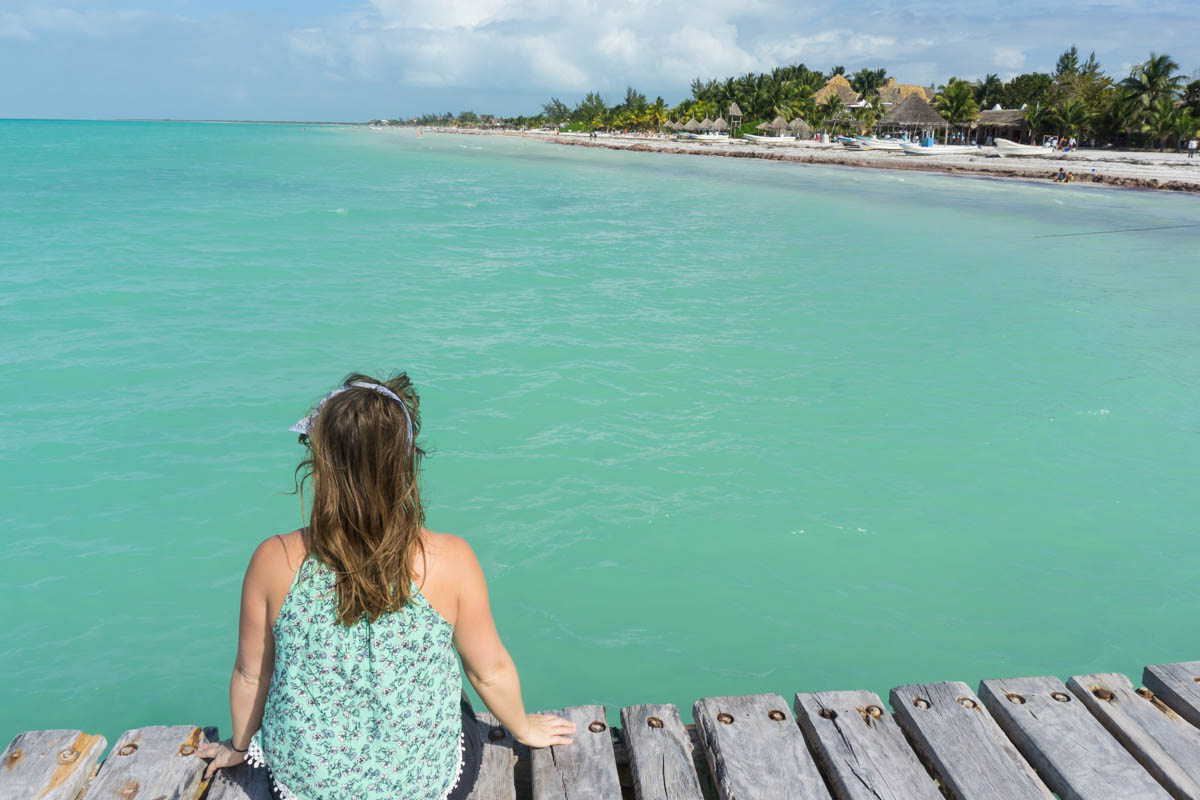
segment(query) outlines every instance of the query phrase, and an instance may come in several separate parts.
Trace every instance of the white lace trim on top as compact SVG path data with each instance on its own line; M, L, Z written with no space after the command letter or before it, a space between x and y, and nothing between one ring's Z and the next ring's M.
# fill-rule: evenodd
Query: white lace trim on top
M438 800L446 800L457 787L461 779L464 765L465 745L465 734L460 732L455 779L441 795ZM269 767L257 735L251 739L246 756L246 762L255 767L264 768ZM294 793L272 776L273 791L283 800L304 800L300 796Z

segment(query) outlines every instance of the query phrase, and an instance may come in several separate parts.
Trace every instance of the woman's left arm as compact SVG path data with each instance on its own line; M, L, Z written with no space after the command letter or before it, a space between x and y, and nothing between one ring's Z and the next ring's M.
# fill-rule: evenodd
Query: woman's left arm
M244 759L252 736L260 727L271 676L274 668L274 641L269 619L268 588L272 576L287 559L285 547L280 537L272 537L259 545L251 559L244 579L242 591L237 655L229 688L230 708L233 730L231 741L201 746L198 755L213 759L205 774L206 781L219 768L240 764Z

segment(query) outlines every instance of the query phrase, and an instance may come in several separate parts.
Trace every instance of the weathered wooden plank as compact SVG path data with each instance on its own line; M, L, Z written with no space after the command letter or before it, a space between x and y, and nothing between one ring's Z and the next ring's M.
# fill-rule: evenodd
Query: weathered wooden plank
M515 800L516 796L514 769L517 759L514 749L516 744L510 732L490 714L485 712L476 714L483 744L482 762L478 778L467 800Z
M576 726L572 745L535 749L531 751L533 794L534 800L621 800L621 791L616 765L611 733L608 727L603 706L579 706L551 712L574 722Z
M1182 800L1200 800L1200 732L1160 701L1147 689L1136 691L1126 676L1118 674L1092 674L1072 677L1066 685L1101 723L1173 796Z
M712 775L722 800L829 800L830 796L784 698L777 694L702 698L694 704L694 716Z
M151 726L124 732L114 745L111 753L83 796L83 800L151 800L160 796L177 800L195 800L203 789L202 776L207 763L196 754L198 747L205 739L201 728L193 726Z
M76 730L50 730L20 733L14 738L0 757L0 798L7 800L74 800L95 771L97 763L106 746L104 736L86 734Z
M255 767L246 762L235 767L222 769L213 777L206 800L272 800L272 790L268 770L264 767Z
M1053 800L1053 795L1003 732L975 694L961 681L895 687L889 695L895 718L919 755L956 800Z
M1046 782L1050 789L1066 800L1167 800L1170 796L1100 724L1079 701L1073 699L1062 682L1056 676L982 681L979 695L1000 726Z
M865 691L832 691L815 693L797 693L794 708L802 732L836 796L840 800L943 800L942 795L905 740L903 734L876 694Z
M693 750L691 740L685 729L677 706L669 705L639 705L626 707L621 710L622 727L629 751L630 771L637 800L702 800L701 786L693 763Z
M1142 681L1144 685L1192 725L1200 727L1200 661L1195 661L1149 666L1144 669Z

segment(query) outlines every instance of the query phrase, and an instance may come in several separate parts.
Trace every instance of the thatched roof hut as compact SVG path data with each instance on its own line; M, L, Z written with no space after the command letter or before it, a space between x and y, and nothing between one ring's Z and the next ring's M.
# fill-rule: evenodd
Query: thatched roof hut
M933 87L923 87L919 85L898 84L894 78L889 77L879 91L879 97L882 104L886 106L896 106L909 96L914 94L919 95L929 102L935 100L935 91Z
M835 74L824 86L813 94L813 100L817 106L824 105L828 98L835 95L840 99L843 105L848 106L860 100L860 95L854 91L849 82L843 75Z
M729 125L723 118L719 117L713 122L711 127L713 131L723 132L729 130Z
M948 127L949 123L921 96L911 94L895 106L877 123L877 127L886 128L891 127L914 128L941 128Z
M706 116L699 124L699 129L702 131L711 131L713 124L713 120Z
M1028 139L1032 142L1032 130L1025 118L1024 112L1018 109L993 109L980 111L974 126L976 130L976 139L981 143L1001 137L1021 143Z
M783 116L778 116L769 124L768 129L774 131L778 134L787 129L788 127L788 122L781 117Z
M694 117L692 117L682 126L682 130L689 132L697 132L700 128L700 123L696 121Z
M799 117L797 117L788 124L788 130L798 137L811 137L813 132L811 127L806 121Z
M737 105L736 101L730 103L727 113L730 117L742 117L743 113L739 106Z

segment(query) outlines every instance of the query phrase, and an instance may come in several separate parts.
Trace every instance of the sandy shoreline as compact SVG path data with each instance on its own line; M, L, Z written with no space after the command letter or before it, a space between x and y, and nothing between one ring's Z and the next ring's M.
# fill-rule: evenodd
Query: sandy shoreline
M438 128L431 131L471 135L505 136L538 140L556 144L622 150L742 158L755 158L791 162L956 174L1045 181L1060 167L1073 174L1076 183L1090 183L1129 188L1200 193L1200 158L1189 160L1185 154L1118 151L1087 151L1047 158L1000 158L993 155L995 148L984 148L985 155L932 156L920 157L885 151L851 151L837 144L822 144L815 142L790 142L785 145L764 145L745 142L722 144L636 136L602 135L594 139L581 135L557 135L540 132L491 131L471 129Z

